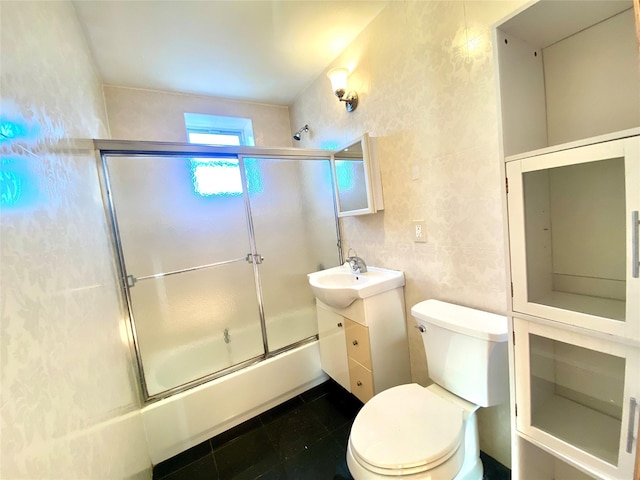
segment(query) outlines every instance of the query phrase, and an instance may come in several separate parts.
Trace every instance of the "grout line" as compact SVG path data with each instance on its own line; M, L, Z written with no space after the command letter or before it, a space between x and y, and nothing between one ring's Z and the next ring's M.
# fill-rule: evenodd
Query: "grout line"
M214 464L216 472L216 475L219 479L220 475L219 469L218 467L216 458L214 453L212 449L211 455L213 459Z

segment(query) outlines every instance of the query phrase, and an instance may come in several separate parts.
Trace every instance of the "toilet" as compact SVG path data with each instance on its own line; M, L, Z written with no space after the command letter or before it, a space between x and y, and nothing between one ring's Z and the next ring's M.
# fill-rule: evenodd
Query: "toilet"
M353 422L347 449L347 465L354 480L369 480L399 478L414 480L482 480L483 468L480 460L476 411L480 408L499 404L508 400L507 321L506 317L431 299L416 304L411 311L423 338L430 377L435 383L425 388L417 384L400 385L377 394L364 405Z

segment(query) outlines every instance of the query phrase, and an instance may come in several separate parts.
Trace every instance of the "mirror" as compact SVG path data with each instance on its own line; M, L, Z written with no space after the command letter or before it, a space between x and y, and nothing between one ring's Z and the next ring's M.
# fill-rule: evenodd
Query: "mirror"
M352 142L333 153L332 161L334 176L334 187L338 212L338 217L371 214L383 209L381 185L378 165L371 154L369 136L365 133L362 137Z

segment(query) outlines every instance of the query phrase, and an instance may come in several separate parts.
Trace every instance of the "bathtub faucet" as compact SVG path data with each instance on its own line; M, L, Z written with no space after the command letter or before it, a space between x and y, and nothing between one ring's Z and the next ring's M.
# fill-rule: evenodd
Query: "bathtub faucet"
M350 248L348 252L348 256L346 260L349 265L351 270L353 274L362 273L367 273L367 268L366 264L362 258L358 257L355 251L351 248ZM353 251L353 255L350 255L352 249Z

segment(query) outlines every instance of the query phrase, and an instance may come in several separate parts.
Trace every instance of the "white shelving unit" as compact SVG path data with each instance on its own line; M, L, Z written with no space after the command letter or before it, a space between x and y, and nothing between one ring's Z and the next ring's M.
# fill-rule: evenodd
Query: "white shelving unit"
M640 211L640 100L639 49L632 1L543 1L530 2L495 26L494 39L500 107L501 163L506 186L503 198L509 270L510 366L512 402L512 478L526 480L632 479L637 461L640 389L640 280L636 275L638 224L634 212Z

